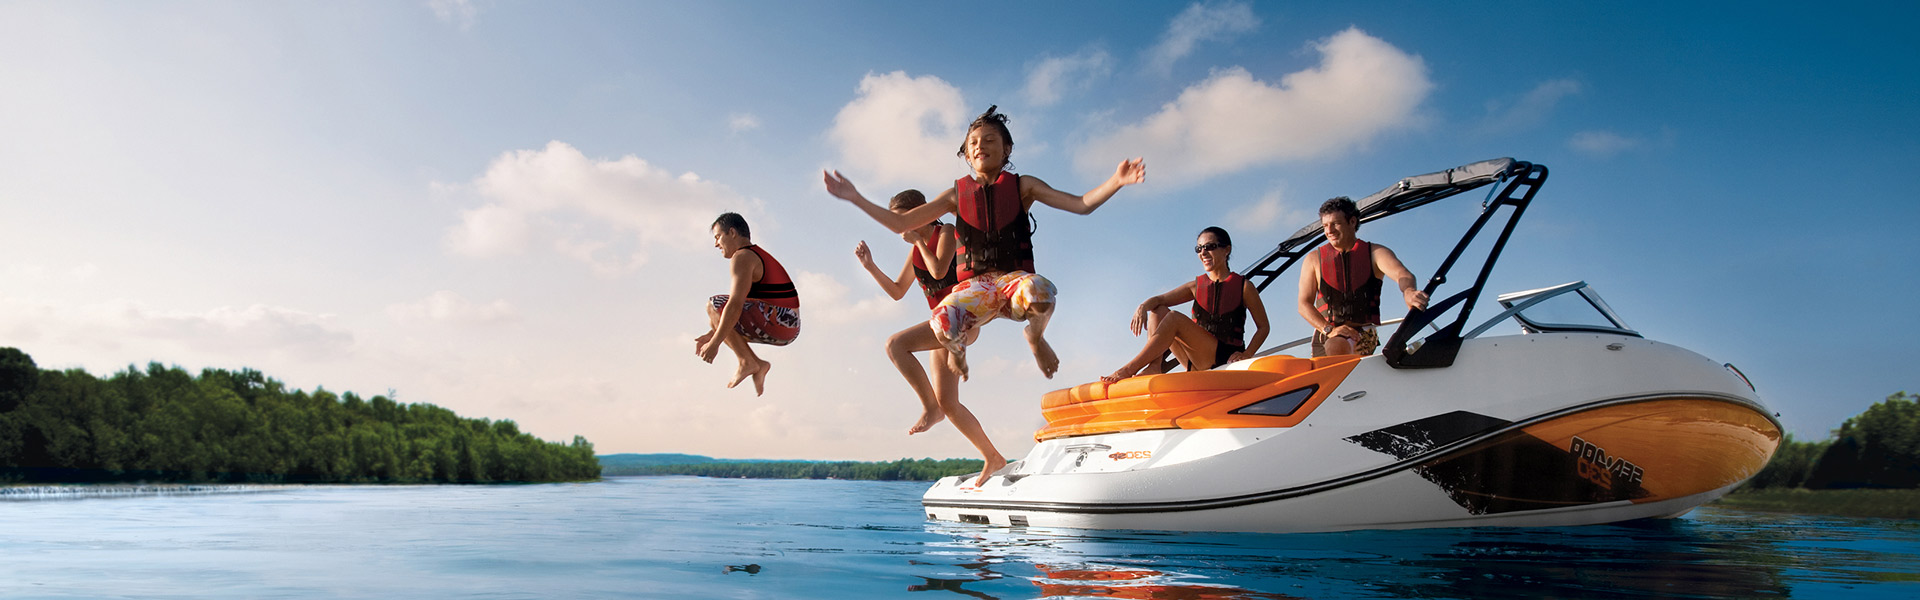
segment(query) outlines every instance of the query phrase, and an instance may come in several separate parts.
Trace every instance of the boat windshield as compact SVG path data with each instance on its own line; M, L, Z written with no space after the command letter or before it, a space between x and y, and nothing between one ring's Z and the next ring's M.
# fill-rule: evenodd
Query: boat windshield
M1642 337L1619 317L1591 286L1581 280L1546 288L1503 294L1496 299L1506 310L1484 323L1465 337L1474 337L1509 317L1513 318L1526 333L1565 332L1571 331L1609 333Z

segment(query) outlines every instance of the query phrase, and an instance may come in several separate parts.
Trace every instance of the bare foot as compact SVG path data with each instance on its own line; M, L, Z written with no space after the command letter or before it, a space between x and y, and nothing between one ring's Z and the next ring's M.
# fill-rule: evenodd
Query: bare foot
M1042 337L1036 337L1029 340L1031 347L1040 369L1044 376L1051 379L1059 367L1059 359L1049 343Z
M766 376L771 368L771 362L762 360L757 370L753 373L752 378L757 397L764 393L764 384Z
M1004 457L997 455L986 459L980 476L974 483L975 487L983 486L987 480L997 472L1006 466L1007 462Z
M743 362L726 387L730 389L735 387L741 382L751 377L756 389L756 395L760 395L763 391L765 375L770 368L770 362L759 360L761 361Z
M932 427L945 419L945 413L937 408L924 412L921 418L909 429L908 434L911 435L927 431Z

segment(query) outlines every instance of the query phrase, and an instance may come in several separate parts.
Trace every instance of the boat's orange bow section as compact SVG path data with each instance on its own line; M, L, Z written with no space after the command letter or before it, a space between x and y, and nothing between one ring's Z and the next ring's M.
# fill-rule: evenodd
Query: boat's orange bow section
M1314 410L1355 367L1362 356L1350 355L1308 359L1286 356L1256 358L1245 369L1201 371L1137 376L1111 384L1096 382L1054 391L1042 397L1042 410L1048 424L1034 435L1036 440L1128 431L1179 428L1187 429L1294 426Z

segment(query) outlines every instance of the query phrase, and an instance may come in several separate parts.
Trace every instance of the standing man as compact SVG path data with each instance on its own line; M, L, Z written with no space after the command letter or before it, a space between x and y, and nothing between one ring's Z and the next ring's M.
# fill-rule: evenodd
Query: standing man
M1359 223L1359 210L1352 200L1343 196L1327 200L1318 210L1327 242L1317 250L1317 260L1304 261L1299 284L1298 312L1316 331L1311 345L1314 357L1347 354L1371 355L1380 343L1376 327L1381 323L1380 306L1383 277L1394 280L1402 292L1407 307L1426 308L1429 296L1417 288L1415 277L1387 247L1360 240L1355 236Z
M729 260L732 283L729 294L711 296L707 309L712 330L696 339L696 354L705 362L712 363L722 343L731 349L739 361L739 367L726 387L730 389L751 376L757 396L764 392L764 380L772 364L758 357L747 343L784 346L796 339L801 326L797 289L781 264L762 248L752 244L748 225L741 215L729 212L719 216L711 227L715 247Z

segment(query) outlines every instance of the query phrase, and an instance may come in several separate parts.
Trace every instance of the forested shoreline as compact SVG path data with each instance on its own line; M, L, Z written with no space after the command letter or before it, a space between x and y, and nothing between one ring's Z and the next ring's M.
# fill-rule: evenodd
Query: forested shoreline
M1920 489L1920 396L1902 391L1894 394L1844 422L1829 439L1818 441L1800 441L1787 434L1770 462L1743 487L1749 489L1802 488L1812 490L1835 489Z
M464 418L447 409L425 403L401 404L387 397L291 389L256 370L205 369L196 376L180 368L151 363L143 370L131 367L103 379L79 369L41 370L26 353L14 348L0 348L0 483L146 482L309 483L476 483L593 480L601 471L591 443L577 435L570 443L548 442L521 431L513 421Z

